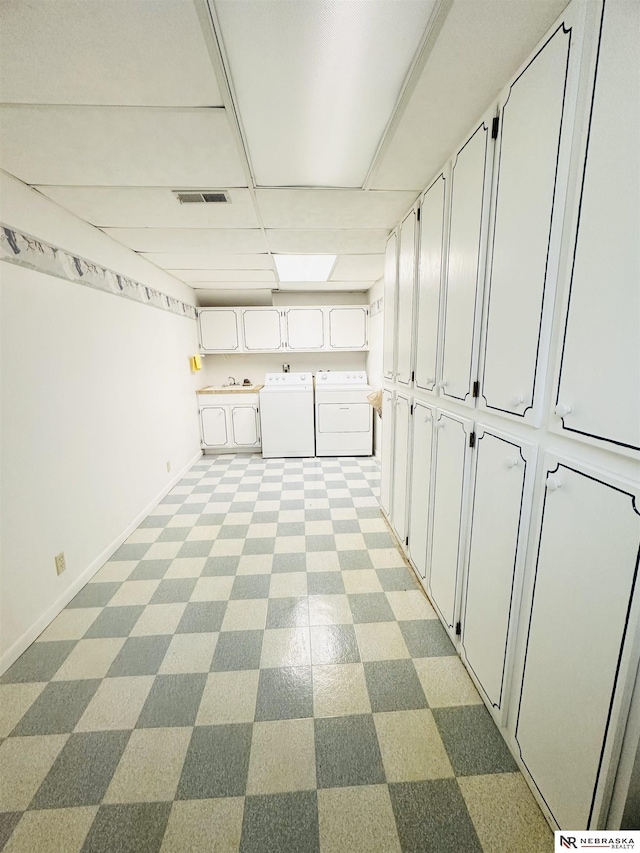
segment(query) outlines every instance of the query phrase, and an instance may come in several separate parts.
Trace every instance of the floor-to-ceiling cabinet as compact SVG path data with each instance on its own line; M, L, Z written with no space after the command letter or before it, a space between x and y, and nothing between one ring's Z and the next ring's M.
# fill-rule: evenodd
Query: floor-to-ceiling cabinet
M637 727L626 725L640 657L640 594L637 589L640 540L640 306L638 130L640 6L626 0L585 3L573 1L456 149L391 235L386 255L382 479L382 508L551 824L565 829L616 828L611 798L625 796L616 780L620 757L638 749Z

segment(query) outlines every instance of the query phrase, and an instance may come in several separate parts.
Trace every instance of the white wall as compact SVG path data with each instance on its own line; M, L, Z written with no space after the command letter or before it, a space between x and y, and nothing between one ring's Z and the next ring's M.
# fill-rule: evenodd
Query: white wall
M376 390L383 386L383 342L384 304L379 301L383 299L384 282L381 278L368 292L369 304L372 308L370 312L369 337L370 346L366 362L366 369L369 382ZM379 455L380 451L381 421L377 414L374 414L374 454ZM377 304L381 304L381 308L377 311Z
M289 364L291 372L308 372L315 373L324 370L365 370L367 352L312 353L300 353L283 352L272 354L244 354L208 355L203 358L202 380L198 386L227 384L228 377L233 376L239 384L247 377L254 384L263 384L266 372L282 372L283 364Z
M196 322L190 319L5 262L1 264L1 466L2 563L0 571L0 671L9 666L119 544L130 525L153 505L174 479L200 453L195 392L200 381L190 371L187 357L197 351ZM1 221L193 304L193 290L14 179L0 175ZM54 555L64 550L68 569L59 577L55 574Z

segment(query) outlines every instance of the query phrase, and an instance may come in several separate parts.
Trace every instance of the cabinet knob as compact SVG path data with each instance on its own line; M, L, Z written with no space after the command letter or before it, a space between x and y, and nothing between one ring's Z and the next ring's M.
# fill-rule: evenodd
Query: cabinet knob
M426 414L424 418L424 422L427 423L432 421L432 417L431 414Z
M444 426L444 421L440 420L438 421L437 421L435 425L435 429L439 430L443 428Z
M426 385L430 385L434 383L434 378L432 377L428 377L425 379L425 383Z
M549 491L555 491L562 487L562 483L560 479L552 476L548 478L546 482L546 486Z
M517 406L522 405L520 404L524 403L525 399L523 395L518 393L516 393L512 395L511 400L512 405Z
M558 403L555 408L555 414L562 418L572 412L572 408L570 404L562 403Z
M446 380L442 380L438 382L438 387L443 388L443 389L448 385L448 381Z
M508 457L506 461L506 466L510 469L516 467L519 463L517 458L515 457Z

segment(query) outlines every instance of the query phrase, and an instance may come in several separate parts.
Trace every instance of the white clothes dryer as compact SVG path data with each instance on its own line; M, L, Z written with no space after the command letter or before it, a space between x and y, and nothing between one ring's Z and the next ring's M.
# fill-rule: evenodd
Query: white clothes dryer
M266 375L264 387L259 392L262 441L262 454L264 458L279 457L315 457L313 377L311 373L270 373Z
M373 420L373 410L367 398L373 389L367 382L366 372L362 371L328 371L317 373L315 402L316 410L316 456L372 456Z

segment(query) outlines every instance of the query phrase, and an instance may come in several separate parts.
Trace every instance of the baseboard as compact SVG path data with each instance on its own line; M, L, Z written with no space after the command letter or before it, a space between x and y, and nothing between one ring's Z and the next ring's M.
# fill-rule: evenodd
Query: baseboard
M40 617L0 658L0 676L4 673L37 638L114 553L164 497L203 455L200 449L189 463L179 472L168 483L136 517L90 564L81 574Z

